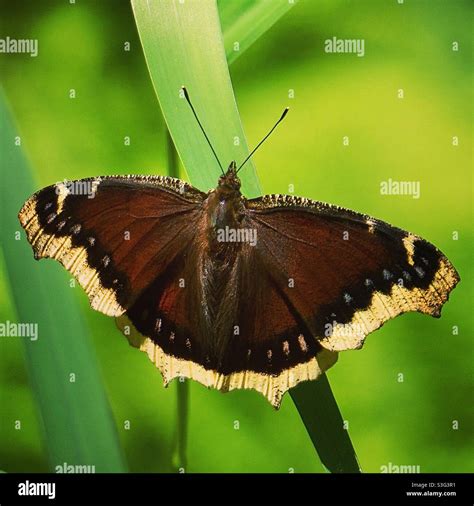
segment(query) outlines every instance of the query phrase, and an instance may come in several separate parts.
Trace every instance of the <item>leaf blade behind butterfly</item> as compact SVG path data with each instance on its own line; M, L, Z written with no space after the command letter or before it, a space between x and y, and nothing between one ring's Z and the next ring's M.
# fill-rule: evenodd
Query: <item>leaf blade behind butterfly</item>
M289 392L323 465L331 472L361 472L355 451L347 430L343 430L343 419L326 375L323 375L318 381L304 382ZM243 7L241 1L236 9L238 2L228 1L219 1L219 9L224 36L227 59L229 65L234 61L274 23L289 10L292 4L286 0L269 3L262 0L249 0ZM240 45L239 51L234 51L233 41L239 41ZM254 177L254 174L241 174L247 178Z
M203 190L215 187L220 169L185 100L180 95L180 87L185 85L201 121L225 170L232 160L242 161L248 153L248 149L233 93L223 45L218 13L215 2L207 0L200 1L188 0L182 3L177 0L132 0L133 11L150 74L163 114L181 160L194 185ZM250 196L258 196L260 192L257 177L248 178L243 185L244 192ZM247 174L254 173L252 162L246 169Z
M189 115L177 110L177 92L180 84L186 83L194 103L204 110L214 99L213 90L226 88L226 100L231 107L225 111L225 118L234 130L237 123L241 127L226 63L222 58L223 51L217 51L215 46L222 44L222 37L216 15L214 2L201 2L199 9L194 1L185 3L195 8L195 23L191 22L193 12L181 10L179 2L171 0L162 0L157 14L157 3L132 0L137 25L155 90L175 144L192 182L203 189L207 186L214 186L217 173L208 147L203 141L195 151L195 143L187 144L189 137L180 133L180 128L185 128L202 140L202 134L195 128L191 128L190 122L196 127ZM353 447L346 431L342 430L342 418L326 377L324 376L317 382L308 382L301 386L299 391L290 393L318 454L326 467L332 472L358 472L359 468ZM258 17L263 2L248 2L240 9L230 8L234 1L219 5L223 19L222 23L225 28L226 55L233 62L243 51L233 52L231 45L232 39L248 42L246 49L267 29L254 30L252 22ZM206 114L205 120L201 117L210 138L214 141L214 135L220 134L218 154L225 153L228 158L234 156L227 139L231 136L222 134L228 127L218 115ZM253 168L242 172L243 191L249 196L260 195L257 175ZM176 74L171 82L159 77L158 65L171 55L180 63L172 67ZM188 61L195 48L196 30L206 30L202 36L214 49ZM213 81L208 89L196 78L202 70L200 64L207 68L206 82ZM166 35L170 40L166 41L162 34L158 33L167 14ZM278 7L271 18L275 22L277 18L276 12L283 15L283 6ZM196 19L208 18L201 28ZM204 165L213 169L200 167L203 159L207 161ZM246 146L240 151L244 157L247 153ZM250 9L244 16L242 9ZM181 32L182 26L186 27L186 33ZM196 75L191 72L194 66Z
M332 473L357 473L361 472L357 457L347 430L343 429L343 419L325 373L317 381L304 382L292 389L290 393L315 448L324 466Z
M298 0L273 0L269 2L265 0L247 0L244 2L241 0L219 0L218 3L219 12L224 39L224 43L228 65L232 63L255 42L297 3Z

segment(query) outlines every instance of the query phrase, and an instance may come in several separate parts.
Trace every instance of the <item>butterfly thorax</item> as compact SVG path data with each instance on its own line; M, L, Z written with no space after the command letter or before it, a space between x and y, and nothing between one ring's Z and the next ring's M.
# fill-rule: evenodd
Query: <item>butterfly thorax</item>
M240 191L241 184L240 180L237 175L236 162L232 161L226 173L219 177L218 184L216 189L216 193L218 194L220 199L234 199L242 197Z
M242 220L244 216L245 208L240 190L240 181L236 173L235 162L231 162L228 171L223 175L219 179L217 188L209 193L205 203L207 215L207 236L210 253L216 255L216 260L224 254L228 254L229 250L236 250L234 242L232 238L242 225Z

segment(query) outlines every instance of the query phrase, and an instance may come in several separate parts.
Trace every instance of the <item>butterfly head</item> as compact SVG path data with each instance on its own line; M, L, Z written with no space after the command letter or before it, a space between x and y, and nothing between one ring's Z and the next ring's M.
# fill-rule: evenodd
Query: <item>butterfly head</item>
M240 193L241 182L237 175L237 169L236 162L232 161L229 166L226 173L219 177L218 184L218 188L221 193L230 194Z

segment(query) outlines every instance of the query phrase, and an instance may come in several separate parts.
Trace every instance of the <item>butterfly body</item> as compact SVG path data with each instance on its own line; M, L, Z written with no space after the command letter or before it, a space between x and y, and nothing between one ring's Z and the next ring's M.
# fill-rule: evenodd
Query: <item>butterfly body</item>
M114 317L131 343L145 352L163 374L165 383L178 376L185 376L222 391L249 387L260 392L277 408L285 391L302 381L315 379L336 362L338 351L360 348L366 335L380 327L387 320L410 310L436 316L460 278L448 259L431 244L417 236L360 213L299 197L272 194L251 200L242 195L234 161L212 191L204 193L182 181L168 177L114 176L57 184L39 191L27 201L18 215L37 258L49 257L57 259L75 276L88 295L93 308ZM88 195L73 190L90 187Z
M235 276L236 263L242 248L242 242L221 240L222 231L231 230L237 233L241 227L245 211L240 190L240 182L235 173L235 163L232 162L226 175L220 178L216 189L209 191L202 203L202 216L198 226L199 230L195 237L196 244L192 248L196 253L188 256L183 270L188 273L185 277L195 283L196 289L188 290L186 304L189 308L195 306L193 299L196 293L200 294L200 306L196 308L193 315L196 337L199 341L206 364L213 364L217 368L221 367L229 340L233 334L232 323L235 316L235 298L232 293L232 281Z

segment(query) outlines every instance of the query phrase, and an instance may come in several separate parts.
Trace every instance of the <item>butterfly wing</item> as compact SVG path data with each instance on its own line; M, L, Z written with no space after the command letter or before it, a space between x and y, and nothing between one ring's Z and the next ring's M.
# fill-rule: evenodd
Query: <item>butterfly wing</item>
M245 243L229 247L222 263L208 256L204 194L183 182L169 178L113 177L78 181L74 183L89 183L91 190L86 196L73 193L62 183L42 190L28 200L19 215L37 258L50 257L57 259L75 276L88 294L93 308L119 318L119 325L132 344L143 350L162 372L165 383L178 376L185 376L222 391L250 387L263 394L276 408L287 390L303 380L315 379L337 360L337 351L361 346L366 335L400 313L418 311L437 316L459 278L453 266L435 247L418 237L367 216L329 205L294 197L273 195L247 201L242 227L256 232L256 244Z
M201 207L205 194L179 180L167 177L129 176L111 176L60 183L44 188L32 196L24 205L19 214L19 218L37 259L48 257L58 260L78 281L88 295L93 308L111 316L120 316L160 273L186 248L194 233L193 222L199 218L202 211Z
M202 255L203 249L195 242L189 246L186 253L178 257L172 266L146 290L124 316L118 319L119 326L132 344L148 354L149 358L162 372L165 384L177 377L187 377L224 392L236 389L254 389L264 395L273 406L279 407L283 394L300 381L315 379L337 361L337 353L324 349L300 323L299 317L263 264L256 249L248 244L243 244L235 258L224 271L225 283L221 283ZM201 322L208 313L212 313L210 325Z
M303 327L325 348L335 351L361 347L366 335L378 328L386 321L404 312L416 311L438 317L442 306L459 280L458 274L447 258L434 246L421 238L373 218L341 208L302 198L278 195L270 195L247 201L248 213L245 226L255 228L257 235L257 251L268 272L272 272L275 282L300 318Z

